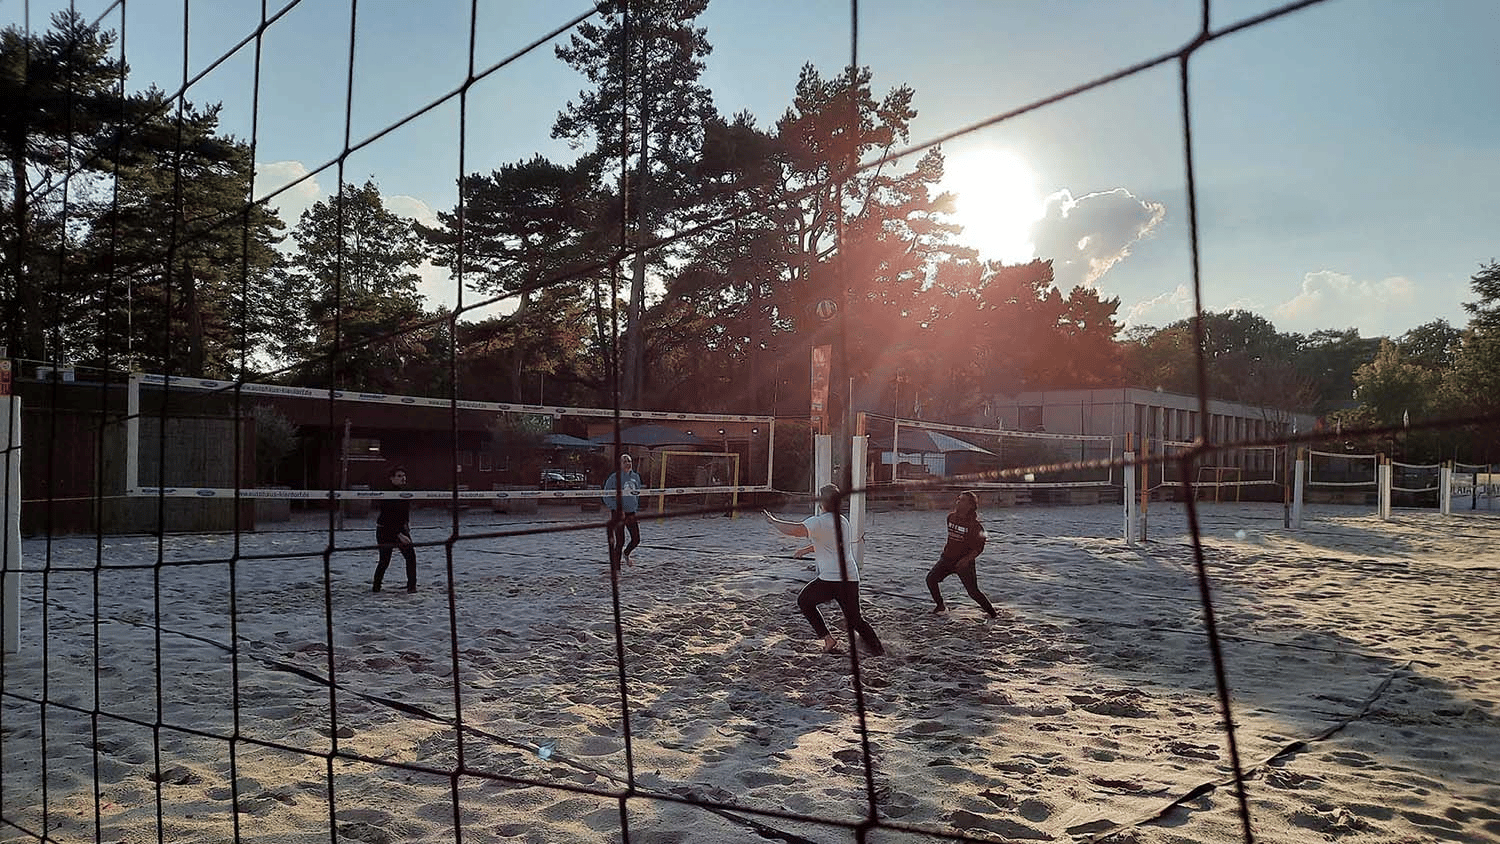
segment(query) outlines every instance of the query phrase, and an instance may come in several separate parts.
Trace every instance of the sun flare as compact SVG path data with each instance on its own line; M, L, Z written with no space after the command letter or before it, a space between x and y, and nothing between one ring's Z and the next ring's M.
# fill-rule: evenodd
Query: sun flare
M1008 150L990 147L981 147L948 153L945 163L945 174L940 186L956 196L953 220L965 229L957 238L962 243L978 250L982 258L1020 264L1031 260L1035 254L1032 232L1034 226L1043 216L1045 198L1040 189L1038 176L1020 156Z

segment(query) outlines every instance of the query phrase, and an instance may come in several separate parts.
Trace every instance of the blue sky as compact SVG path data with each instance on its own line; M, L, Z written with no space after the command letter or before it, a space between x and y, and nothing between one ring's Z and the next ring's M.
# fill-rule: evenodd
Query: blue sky
M1493 115L1500 68L1491 41L1497 17L1493 0L1334 0L1202 46L1189 62L1204 307L1255 310L1284 331L1357 328L1363 336L1393 335L1438 318L1463 326L1470 276L1500 253L1494 237L1500 214L1500 140ZM1061 287L1087 283L1119 299L1122 323L1159 326L1191 314L1191 274L1178 69L1174 62L944 144L970 244L1006 261L1050 256ZM1199 28L1199 0L865 0L859 4L859 62L872 67L877 94L906 83L916 94L915 145L1182 46ZM345 144L350 22L348 0L269 1L270 16L286 9L264 37L256 136L260 186L265 193L336 159ZM704 80L725 115L747 109L766 128L785 110L804 61L832 74L850 57L850 4L841 0L715 0L700 21L714 47ZM470 0L363 0L358 4L354 87L347 135L354 145L460 86L468 69ZM555 114L585 83L547 45L477 81L468 95L463 170L484 171L540 152L563 161L575 154L549 135ZM459 102L456 97L347 156L346 180L376 179L393 210L424 219L454 206L459 165ZM123 33L132 86L177 89L183 82L184 2L132 0L125 11L102 0L77 1L79 12ZM558 0L482 0L475 35L475 69L488 69L591 7ZM196 77L254 30L260 15L260 0L193 0L188 4L187 75ZM253 40L193 85L193 102L224 102L224 130L250 138L255 59ZM330 168L276 197L287 223L338 183ZM61 2L2 0L0 23L42 27ZM1219 28L1278 6L1263 0L1217 0L1210 21ZM459 295L451 281L434 269L423 288L432 300L454 306Z

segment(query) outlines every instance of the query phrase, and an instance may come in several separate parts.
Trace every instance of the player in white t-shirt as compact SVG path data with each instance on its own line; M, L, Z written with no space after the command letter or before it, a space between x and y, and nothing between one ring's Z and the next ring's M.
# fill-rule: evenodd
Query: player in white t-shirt
M829 483L818 492L821 512L800 522L781 519L766 512L766 520L785 535L808 537L811 541L817 569L817 578L805 586L798 597L798 606L822 641L824 651L831 652L836 649L836 642L822 618L817 605L836 600L846 618L872 655L881 655L885 652L875 632L862 616L859 604L859 575L855 553L855 539L849 520L838 511L840 497L838 487ZM838 535L841 531L843 538L843 554L839 553Z

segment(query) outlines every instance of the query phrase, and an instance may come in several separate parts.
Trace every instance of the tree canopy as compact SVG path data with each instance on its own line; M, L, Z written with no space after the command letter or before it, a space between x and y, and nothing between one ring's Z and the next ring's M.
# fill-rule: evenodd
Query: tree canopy
M128 68L111 57L115 35L61 12L44 34L0 31L0 142L9 166L0 171L0 299L9 353L22 358L222 377L272 371L285 381L397 392L432 392L463 384L466 397L513 401L545 394L550 401L703 411L806 414L809 349L833 344L837 401L887 409L899 397L944 420L973 423L993 400L1036 389L1140 386L1259 405L1377 423L1497 411L1500 374L1500 266L1492 261L1473 276L1468 326L1434 321L1394 338L1365 338L1351 328L1284 334L1262 315L1239 309L1122 331L1118 300L1092 287L1058 288L1048 255L1016 266L980 259L953 216L955 197L939 188L946 162L941 147L898 158L917 113L918 93L907 85L878 86L871 67L803 67L779 118L762 127L751 114L719 115L702 78L712 47L699 19L708 0L646 0L604 5L554 52L585 84L561 104L551 132L578 152L571 162L534 155L459 177L458 202L426 226L390 210L375 179L339 185L289 227L251 194L255 166L250 145L220 130L220 104L196 104L153 88L126 95ZM428 306L419 285L433 266L491 306L475 320L468 298L457 313ZM1421 447L1456 449L1452 436Z

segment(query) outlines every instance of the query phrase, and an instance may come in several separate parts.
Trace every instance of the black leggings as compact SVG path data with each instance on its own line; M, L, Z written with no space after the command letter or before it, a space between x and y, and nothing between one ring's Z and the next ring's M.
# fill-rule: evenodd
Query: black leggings
M799 608L813 628L815 635L820 638L829 637L829 631L817 607L831 600L836 601L844 615L870 650L877 654L883 653L884 649L872 627L863 618L859 607L859 581L831 581L818 579L810 582L801 591L797 600Z
M412 589L416 587L416 554L413 546L408 544L400 544L397 538L402 532L400 529L377 526L376 536L379 547L379 561L373 579L373 586L378 589L382 585L384 576L391 561L393 549L399 548L406 562L407 588Z
M629 555L640 543L640 531L636 513L611 510L611 516L607 527L608 533L611 564L617 568L622 558ZM624 541L627 530L629 534L629 542Z
M986 595L979 589L975 564L959 567L956 560L945 558L940 559L929 572L926 577L926 583L937 607L941 608L945 606L939 587L940 582L952 574L957 574L967 593L988 615L995 616L996 612Z

